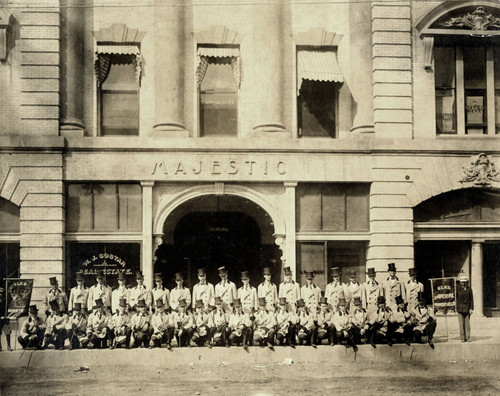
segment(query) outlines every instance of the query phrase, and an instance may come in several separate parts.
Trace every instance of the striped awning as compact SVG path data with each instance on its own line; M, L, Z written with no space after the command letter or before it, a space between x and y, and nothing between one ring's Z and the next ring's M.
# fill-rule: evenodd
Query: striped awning
M339 66L335 52L333 51L299 50L297 57L297 94L298 96L303 81L306 80L343 83L344 81L343 75Z
M109 72L112 59L111 58L112 55L129 55L133 56L133 61L137 83L140 83L142 68L141 54L139 46L135 45L97 45L97 46L94 58L94 63L97 80L97 84L100 85L106 80Z
M240 53L239 48L211 47L198 47L197 56L197 64L196 75L198 88L200 87L208 68L210 58L226 58L230 60L233 75L238 87L240 86L241 79L240 74Z
M239 48L235 48L213 47L198 47L198 51L197 54L198 56L211 57L239 57L240 55Z

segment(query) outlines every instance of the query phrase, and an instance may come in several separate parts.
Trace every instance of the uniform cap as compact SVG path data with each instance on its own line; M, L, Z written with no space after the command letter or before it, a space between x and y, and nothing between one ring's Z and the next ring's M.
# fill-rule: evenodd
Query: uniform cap
M352 269L351 271L350 269L349 277L357 277L357 275L358 275L356 270Z
M469 278L465 275L461 275L463 276L460 276L458 280L461 282L465 282L469 281Z

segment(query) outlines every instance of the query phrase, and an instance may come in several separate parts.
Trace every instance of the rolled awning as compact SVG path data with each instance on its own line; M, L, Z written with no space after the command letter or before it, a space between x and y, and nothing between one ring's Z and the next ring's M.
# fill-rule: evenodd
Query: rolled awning
M300 89L304 80L318 81L344 83L344 78L337 60L336 52L332 51L300 50L297 57L297 95L299 95Z
M211 47L198 47L197 56L197 65L196 74L198 87L200 87L208 68L209 58L226 58L230 59L231 66L234 77L238 87L240 86L240 53L239 48Z
M129 55L133 57L133 61L137 83L140 83L142 69L140 48L136 45L97 45L96 51L94 57L95 69L97 80L97 84L100 85L106 80L110 69L112 55Z

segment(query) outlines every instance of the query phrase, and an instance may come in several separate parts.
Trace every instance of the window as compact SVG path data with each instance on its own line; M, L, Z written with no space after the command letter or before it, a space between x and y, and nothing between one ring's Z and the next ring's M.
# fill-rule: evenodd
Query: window
M314 48L299 49L297 53L297 116L299 137L326 137L335 138L338 134L338 95L343 81L343 77L337 62L336 53L333 49Z
M199 90L199 124L201 136L236 136L238 128L238 94L240 73L239 70L239 48L214 47L198 47L198 58L197 79Z
M99 90L99 104L100 136L139 135L139 85L141 69L141 64L139 48L135 45L115 46L105 46L98 46L95 65Z

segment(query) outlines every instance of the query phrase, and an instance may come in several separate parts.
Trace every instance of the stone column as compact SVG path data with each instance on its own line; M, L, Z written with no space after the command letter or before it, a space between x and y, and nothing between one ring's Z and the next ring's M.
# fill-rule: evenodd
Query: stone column
M145 284L148 288L152 288L154 283L153 280L153 260L152 256L153 252L153 228L152 215L153 196L152 194L154 183L153 181L141 181L142 191L142 225L143 229L142 244L142 270L144 277Z
M371 6L370 2L351 2L350 7L350 80L348 83L355 102L354 108L355 114L352 127L350 132L357 133L374 133L373 112L373 79L372 56L372 38L371 15Z
M60 127L62 134L71 135L77 134L83 136L84 132L83 117L83 111L84 71L84 13L83 0L63 0L61 10L62 17L61 36L61 87L60 92L61 96L60 100L61 106L61 120Z
M286 241L285 252L286 250L286 263L291 269L297 281L298 279L296 272L296 243L295 239L296 231L296 203L295 190L298 182L284 182L285 190L285 198L286 202L285 209Z
M184 26L184 0L156 0L154 27L155 47L154 60L155 64L154 71L155 93L155 122L152 134L166 136L189 136L184 125L184 47L185 43Z
M254 56L252 69L254 86L254 125L253 129L254 133L267 132L285 132L283 121L282 97L283 92L282 75L282 26L283 22L282 7L279 0L265 0L257 5L253 6L253 34Z
M482 241L472 240L471 259L471 274L470 278L472 291L473 291L474 303L474 316L484 316L483 307L483 254Z

